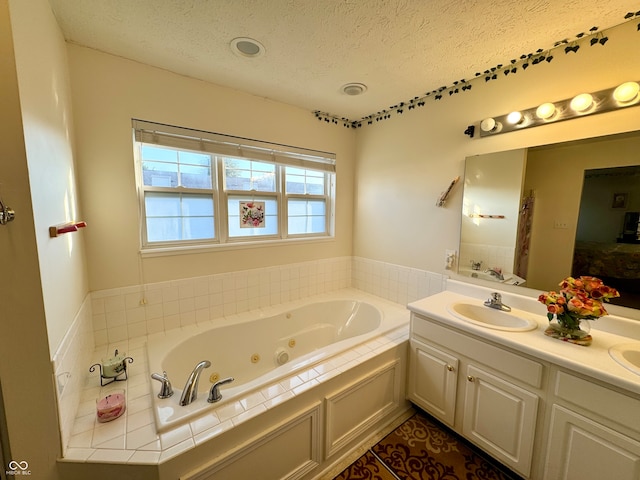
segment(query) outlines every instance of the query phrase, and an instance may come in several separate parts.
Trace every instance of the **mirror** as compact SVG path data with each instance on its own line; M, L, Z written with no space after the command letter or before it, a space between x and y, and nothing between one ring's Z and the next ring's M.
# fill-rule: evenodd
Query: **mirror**
M640 309L640 245L637 241L640 198L640 131L472 157L466 159L463 205L458 273L462 275L541 290L557 290L558 283L567 276L594 275L621 291L621 297L612 303Z

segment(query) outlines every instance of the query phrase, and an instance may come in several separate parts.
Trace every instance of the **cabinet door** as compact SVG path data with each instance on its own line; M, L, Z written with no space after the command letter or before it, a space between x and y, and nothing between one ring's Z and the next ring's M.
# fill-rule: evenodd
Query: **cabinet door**
M467 369L463 424L463 435L512 469L528 477L530 473L537 414L538 396L513 384L471 365Z
M640 443L631 438L558 405L553 405L550 433L544 477L545 480L600 480L604 479L627 480L638 480L640 476Z
M410 345L411 351L410 356L409 389L409 398L421 407L448 425L453 426L455 410L457 383L458 359L440 350L412 339Z

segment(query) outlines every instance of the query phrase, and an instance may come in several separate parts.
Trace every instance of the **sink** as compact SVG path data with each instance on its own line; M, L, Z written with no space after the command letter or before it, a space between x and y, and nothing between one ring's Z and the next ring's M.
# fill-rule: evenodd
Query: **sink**
M509 331L529 331L537 328L538 324L534 319L526 317L526 312L513 311L509 312L487 307L483 305L459 302L450 305L447 309L452 315L462 320L484 327L498 330Z
M609 353L612 358L622 366L634 373L640 375L640 343L628 343L615 345L609 348Z

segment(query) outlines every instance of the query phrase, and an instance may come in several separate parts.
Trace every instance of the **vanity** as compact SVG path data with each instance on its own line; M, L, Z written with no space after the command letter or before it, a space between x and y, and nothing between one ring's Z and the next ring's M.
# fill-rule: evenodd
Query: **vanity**
M408 398L413 402L524 478L551 480L638 480L640 476L640 321L609 315L592 322L593 343L588 347L571 344L545 336L543 332L548 323L544 306L533 297L507 291L502 292L502 302L512 308L510 312L485 307L484 302L497 290L449 279L447 290L408 305L411 314L408 385Z

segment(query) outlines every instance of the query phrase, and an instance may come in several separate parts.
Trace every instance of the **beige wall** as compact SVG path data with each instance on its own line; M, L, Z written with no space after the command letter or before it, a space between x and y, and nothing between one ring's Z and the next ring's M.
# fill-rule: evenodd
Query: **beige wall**
M464 174L464 158L473 155L640 129L640 107L633 108L485 138L470 138L462 134L467 126L487 117L536 106L546 101L556 101L571 97L583 91L595 91L614 86L625 81L638 79L640 60L633 46L637 45L638 35L635 22L630 22L609 32L609 41L604 48L585 46L575 55L555 52L556 59L490 82L480 78L472 82L472 89L437 101L429 99L425 106L358 129L358 157L356 181L356 210L354 220L354 255L443 273L445 250L457 248L459 240L462 191L462 184L456 185L444 209L435 207L436 200L455 176Z
M86 230L90 291L190 277L347 255L351 255L355 134L352 130L333 128L323 125L308 111L189 78L78 46L69 46L70 63L77 142L79 181L83 206L89 226ZM186 255L154 257L142 259L143 279L139 267L139 226L131 130L131 118L136 118L185 127L336 153L337 159L336 240L318 243L252 248L236 248Z
M0 226L0 250L2 257L0 279L0 290L2 297L0 304L0 374L12 459L19 462L27 462L33 478L56 479L56 460L60 453L60 445L47 328L60 329L52 336L54 340L64 333L66 319L56 318L54 324L47 325L49 312L45 304L46 288L41 282L53 265L46 260L39 262L38 250L41 240L40 219L33 213L45 192L35 192L31 185L30 170L37 168L51 170L39 152L34 164L27 161L34 124L38 122L31 111L22 113L22 99L34 93L29 86L23 91L22 40L27 26L44 44L29 53L32 62L42 61L51 66L46 58L57 39L51 36L52 18L47 1L27 2L0 0L0 119L0 192L4 201L16 211L16 218L10 225ZM68 273L66 262L56 263L62 275ZM47 130L46 121L38 135L47 135L42 130ZM49 199L63 201L52 193ZM9 467L4 464L0 466L3 472ZM68 301L60 297L57 302ZM41 80L45 84L50 78Z
M586 143L569 144L551 148L531 149L528 154L525 187L525 191L533 190L536 196L532 228L528 282L537 289L555 289L562 278L571 274L574 245L576 234L584 174L585 169L603 168L613 165L622 166L640 164L640 137L621 136L617 138ZM568 224L566 229L553 228L555 221ZM549 181L550 171L558 181ZM613 240L619 232L612 234Z
M66 45L47 1L38 0L34 2L11 1L11 9L22 116L32 197L35 227L50 350L54 354L88 292L84 250L84 231L53 238L49 234L48 227L83 218L78 204L73 151L73 127L66 50Z

